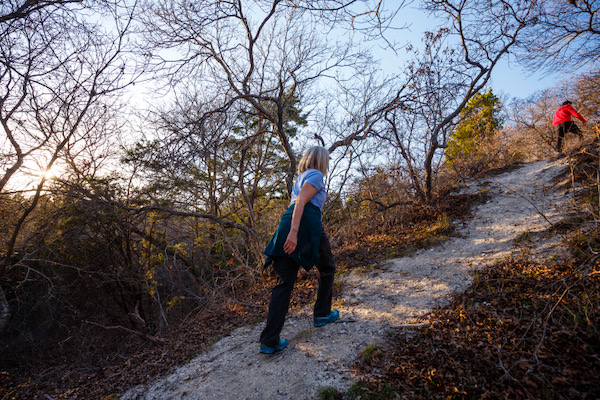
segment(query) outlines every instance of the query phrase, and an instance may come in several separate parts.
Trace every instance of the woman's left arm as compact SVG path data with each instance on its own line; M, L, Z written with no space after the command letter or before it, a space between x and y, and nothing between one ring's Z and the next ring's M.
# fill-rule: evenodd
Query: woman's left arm
M297 198L292 216L291 228L284 244L283 249L286 254L291 254L296 249L297 243L297 238L301 220L306 203L308 203L317 192L317 189L311 183L305 182L302 187Z

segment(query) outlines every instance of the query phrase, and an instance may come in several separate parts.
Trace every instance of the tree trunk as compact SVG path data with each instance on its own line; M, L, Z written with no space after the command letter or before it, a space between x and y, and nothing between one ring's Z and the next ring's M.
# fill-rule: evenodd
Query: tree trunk
M11 315L10 314L10 310L8 302L6 298L3 290L1 286L0 287L0 333L4 332L4 331L8 325L9 320Z
M433 159L435 152L439 147L437 144L437 140L434 138L433 142L428 152L424 163L425 177L425 195L427 203L430 204L432 200L432 191L433 169Z

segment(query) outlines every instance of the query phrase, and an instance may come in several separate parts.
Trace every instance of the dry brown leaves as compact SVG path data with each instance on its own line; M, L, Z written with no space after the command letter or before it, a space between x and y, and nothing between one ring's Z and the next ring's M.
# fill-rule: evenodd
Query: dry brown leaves
M415 333L399 332L369 365L359 365L358 373L366 376L364 380L368 388L362 398L395 398L387 396L382 397L380 389L384 381L401 398L419 399L446 398L540 398L595 399L600 397L600 269L598 263L585 274L572 268L553 265L535 265L513 260L479 273L473 285L447 308L436 310L429 318L435 325Z
M357 267L361 268L373 265L385 259L406 255L419 249L429 247L455 234L455 222L469 217L471 213L471 205L486 201L486 194L445 195L435 198L435 202L430 206L414 206L410 208L397 208L389 209L371 216L363 216L363 223L354 225L352 231L344 242L335 249L336 263L343 269L351 270ZM372 220L397 221L390 224L368 224Z

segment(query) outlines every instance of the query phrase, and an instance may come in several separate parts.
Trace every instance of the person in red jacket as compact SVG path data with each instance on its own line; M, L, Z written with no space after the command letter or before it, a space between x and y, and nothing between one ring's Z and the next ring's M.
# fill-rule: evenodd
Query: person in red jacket
M569 132L582 136L582 134L579 128L572 120L572 116L578 118L585 126L587 122L584 117L580 114L570 105L573 103L567 100L562 105L555 113L553 119L553 125L557 127L558 133L557 145L556 148L559 153L562 152L562 144L565 134Z

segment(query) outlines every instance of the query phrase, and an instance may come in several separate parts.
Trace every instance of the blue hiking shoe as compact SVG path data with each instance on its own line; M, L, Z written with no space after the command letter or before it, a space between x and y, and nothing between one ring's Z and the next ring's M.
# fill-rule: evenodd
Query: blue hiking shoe
M260 353L267 354L272 354L278 351L282 350L287 347L288 343L288 341L284 339L281 339L279 343L276 347L272 347L266 346L261 344L260 349Z
M325 325L329 323L335 322L339 317L339 312L336 310L332 310L328 316L324 317L315 317L314 320L314 326L316 327L320 327Z

